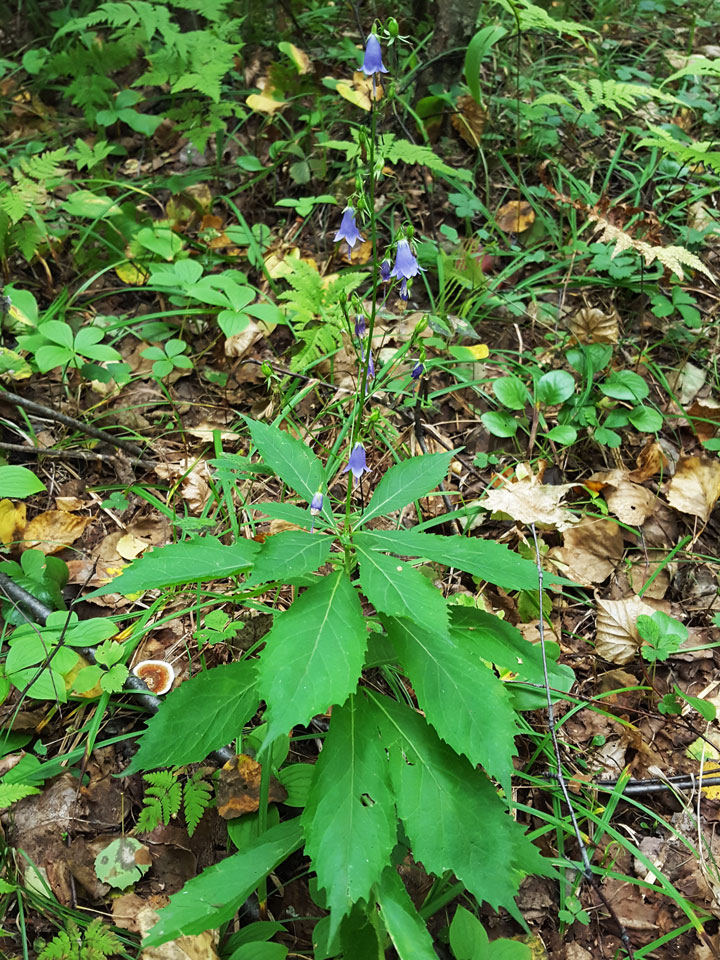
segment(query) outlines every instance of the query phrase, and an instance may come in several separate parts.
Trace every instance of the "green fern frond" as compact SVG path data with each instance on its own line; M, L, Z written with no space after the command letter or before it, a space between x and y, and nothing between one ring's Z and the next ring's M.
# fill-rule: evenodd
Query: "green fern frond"
M158 771L160 772L146 774L143 778L146 784L144 800L144 806L137 821L136 828L137 832L150 832L162 822L166 825L179 812L182 801L182 789L173 771Z
M203 779L201 771L197 771L194 775L185 782L183 793L183 799L185 818L189 837L193 835L198 824L209 804L211 799L211 785Z
M26 784L10 784L2 783L0 786L0 809L6 808L28 796L40 793L39 789Z
M712 150L712 146L716 145L715 141L706 141L690 143L684 143L676 139L669 131L655 127L649 127L653 135L643 138L638 142L638 146L646 146L659 148L663 153L673 156L677 161L683 164L696 165L702 164L712 169L715 173L720 174L720 151Z
M122 941L97 917L88 925L83 936L79 927L72 919L68 920L66 930L61 930L43 949L38 956L38 960L103 960L121 952L123 948Z
M60 166L61 162L65 159L68 152L68 147L62 147L56 150L47 151L29 158L23 158L20 162L20 167L25 178L41 181L51 180L59 176L63 176L65 172Z
M695 76L699 77L706 76L716 78L720 78L720 58L715 58L711 59L705 56L697 55L692 55L688 60L684 67L679 69L663 81L663 85L669 83L686 76Z
M395 164L402 162L409 164L420 164L448 179L458 179L473 182L473 174L468 170L454 168L443 162L431 148L427 146L413 144L406 140L397 138L392 134L387 134L380 137L378 152L388 163Z
M553 32L559 36L566 35L586 43L585 34L592 33L596 35L597 31L587 26L574 21L555 19L543 8L538 6L527 0L492 0L518 20L520 32L536 30Z

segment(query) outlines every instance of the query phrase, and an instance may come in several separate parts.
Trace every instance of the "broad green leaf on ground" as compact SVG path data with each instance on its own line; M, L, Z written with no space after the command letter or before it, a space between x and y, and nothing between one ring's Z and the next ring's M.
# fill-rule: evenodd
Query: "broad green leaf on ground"
M404 556L424 557L429 560L466 571L476 577L504 588L517 590L538 589L538 575L535 563L516 554L502 544L476 537L445 536L424 533L411 529L398 530L375 530L363 534L365 544L375 550L384 550ZM543 571L544 584L573 582Z
M302 833L299 818L281 823L262 834L245 849L204 870L201 874L187 882L179 892L171 896L169 905L159 910L159 919L143 942L143 947L158 946L181 935L193 935L219 926L232 918L240 906L267 875L302 844Z
M367 646L367 630L358 594L343 571L338 571L306 589L286 612L277 616L258 661L258 691L268 708L269 727L267 737L268 742L298 724L306 724L314 715L324 712L331 705L342 704L356 688Z
M425 923L415 907L395 867L387 866L383 874L377 892L377 897L381 917L400 960L437 960L437 955Z
M303 441L273 425L264 424L246 417L254 445L257 447L264 463L272 469L284 482L309 503L316 492L323 489L324 470L321 461Z
M157 713L151 717L139 740L139 748L125 772L126 775L163 766L167 767L202 761L212 751L230 742L242 732L243 727L255 713L259 700L256 685L255 665L247 660L221 665L207 670L184 682L164 698Z
M521 687L519 683L509 683L515 708L522 710L536 709L546 705L546 694L541 649L524 638L518 629L496 616L473 608L450 605L451 636L470 650L473 655L517 675L517 679L535 685L535 690ZM558 652L555 644L546 643L548 656L547 665L551 690L567 692L574 682L574 673L570 667L555 662Z
M444 452L414 457L400 462L389 468L380 481L363 515L357 525L359 527L372 518L390 513L403 507L436 488L446 475L453 453Z
M527 874L552 875L552 868L524 835L521 826L512 820L491 781L480 771L442 742L432 728L416 711L385 696L363 690L359 695L367 696L373 705L384 748L388 753L398 812L410 841L415 859L421 861L427 871L440 875L450 870L479 901L486 900L495 910L502 906L519 920L521 916L513 899L521 881ZM502 869L489 869L489 865L502 865Z
M429 580L409 563L372 549L371 534L357 534L354 539L360 568L360 583L362 591L379 612L392 616L407 617L421 624L432 624L434 629L441 632L447 629L448 621L447 603L441 593Z
M22 466L8 465L0 467L0 499L7 498L20 499L45 490L46 486L32 471Z
M455 960L532 960L531 947L517 941L501 938L490 942L488 936L479 920L464 907L458 905L450 927L450 943Z
M327 561L333 538L319 533L314 534L304 531L284 531L268 538L263 544L253 567L252 574L246 585L251 586L276 580L292 584L298 578L315 571Z
M343 916L349 912L353 903L368 899L372 885L377 881L389 860L396 841L397 821L387 761L372 714L364 698L351 697L345 705L333 711L330 728L315 768L315 774L305 810L301 817L306 838L306 851L311 858L319 886L326 891L327 906L330 910L330 938L334 936Z
M183 542L155 548L130 564L119 576L86 596L87 599L109 593L119 593L126 595L143 592L147 590L225 578L251 567L260 545L251 540L240 540L229 545L222 544L216 537L202 536Z
M480 765L492 776L498 780L508 796L515 752L514 737L518 732L516 714L506 687L478 655L478 651L460 637L442 635L434 631L431 622L426 628L408 620L388 618L384 621L388 635L398 651L400 661L417 694L419 706L438 734L458 753L465 754L473 765Z

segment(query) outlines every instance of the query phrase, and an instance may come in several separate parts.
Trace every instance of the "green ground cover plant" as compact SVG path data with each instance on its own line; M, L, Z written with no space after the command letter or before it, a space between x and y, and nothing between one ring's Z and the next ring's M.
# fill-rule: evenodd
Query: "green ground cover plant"
M252 0L27 4L21 44L0 50L0 93L9 108L0 143L0 327L0 600L0 809L8 833L0 843L0 945L13 960L135 959L182 938L220 960L567 957L568 944L618 957L706 956L717 947L716 852L703 819L716 760L717 553L712 514L718 497L717 235L718 10L694 0L551 4L498 0L454 21L455 4L259 4ZM75 799L58 832L75 859L61 882L21 830L30 810L70 781ZM180 834L197 869L169 880L170 901L138 919L165 881L156 849ZM175 689L158 697L132 673L140 658L174 664ZM101 781L119 801L83 853ZM131 921L112 905L123 895L138 898ZM47 401L68 413L53 439ZM233 794L232 764L250 778Z

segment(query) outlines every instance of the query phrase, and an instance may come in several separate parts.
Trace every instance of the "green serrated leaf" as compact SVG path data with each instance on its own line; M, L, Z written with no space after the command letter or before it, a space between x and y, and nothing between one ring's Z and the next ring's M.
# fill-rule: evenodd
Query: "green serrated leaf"
M327 561L333 538L319 533L312 534L304 531L284 531L270 537L265 541L255 562L251 576L247 582L248 587L276 580L291 584L307 574L315 571Z
M365 546L377 550L384 550L403 556L421 557L449 567L456 567L477 577L507 589L537 589L538 581L537 568L533 562L518 555L502 544L476 537L442 536L409 530L376 530L362 535ZM545 584L558 583L569 584L573 581L543 572Z
M360 534L355 535L355 543L360 569L360 583L363 592L378 612L397 617L407 617L422 624L431 623L438 632L446 631L448 623L447 605L441 592L424 576L409 563L373 549L374 543L372 534Z
M449 451L440 453L418 456L398 463L389 468L378 484L367 508L357 525L358 529L376 516L386 515L405 506L436 488L446 475L453 453Z
M143 941L143 947L158 946L181 935L193 935L218 926L232 919L239 907L275 867L301 846L303 838L300 822L297 818L277 825L264 833L240 852L228 857L191 880L177 893L171 896L169 905L160 910L158 921Z
M179 543L156 548L141 557L125 568L119 577L87 595L86 599L110 593L119 592L125 595L145 592L146 590L224 578L236 574L252 565L255 554L259 551L259 545L251 540L240 540L225 546L216 537L204 536Z
M525 836L521 827L509 816L505 805L486 776L440 740L432 729L416 711L385 696L363 690L358 694L369 697L389 760L398 812L412 845L413 855L428 870L440 876L450 870L479 901L486 900L495 910L502 906L519 920L520 915L513 897L526 874L553 875L552 868ZM503 871L488 870L488 864L503 864ZM467 830L467 823L482 825L481 829Z
M301 818L306 838L306 851L310 856L320 887L326 891L327 906L330 910L330 939L334 936L342 918L356 901L368 899L372 887L388 862L396 841L397 821L387 762L372 714L363 698L351 697L347 704L333 711L330 728L319 757L306 807Z
M458 753L465 754L473 765L480 765L499 782L509 796L515 751L514 736L518 733L517 716L506 687L477 655L474 645L434 630L434 624L424 628L410 621L388 618L385 623L388 636L398 651L400 660L417 694L419 706L440 737ZM484 704L481 711L477 709L478 702Z
M287 612L277 617L258 660L258 692L267 704L269 716L268 742L297 724L306 724L313 715L324 712L331 704L342 704L357 685L367 646L367 630L358 595L345 573L340 571L322 578L300 595Z
M323 467L320 461L305 443L273 425L264 424L246 417L253 441L265 463L287 484L309 503L316 492L323 487Z
M126 775L160 766L175 766L203 760L210 752L230 742L241 733L244 726L256 711L259 697L255 688L255 665L247 660L218 666L199 674L183 683L165 697L156 715L149 719L147 727L140 737L139 748L126 771Z
M400 960L437 960L437 955L433 946L432 939L423 920L415 907L396 870L392 867L387 867L383 873L377 892L378 903L381 917Z

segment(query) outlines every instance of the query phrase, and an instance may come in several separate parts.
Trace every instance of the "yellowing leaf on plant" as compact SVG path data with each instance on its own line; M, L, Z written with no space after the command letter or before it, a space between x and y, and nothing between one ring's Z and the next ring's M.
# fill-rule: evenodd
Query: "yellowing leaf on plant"
M309 56L301 49L292 43L286 42L280 42L278 45L279 49L286 54L295 66L299 74L303 75L311 72L311 62Z
M8 348L0 345L0 369L4 375L15 381L26 379L31 376L32 370L29 364L19 353Z
M287 101L277 100L265 94L251 94L246 99L246 105L252 110L260 113L273 114L287 105Z
M489 349L486 343L479 343L469 346L454 346L450 348L450 351L455 358L459 360L476 361L483 360L489 356Z
M527 229L534 223L535 217L535 213L530 204L526 201L514 200L503 205L498 211L496 217L496 223L499 229L507 233L520 233Z
M369 112L371 108L371 101L369 96L365 93L358 90L353 86L346 82L338 82L335 89L338 94L358 108Z
M681 512L698 517L703 523L707 523L720 493L720 462L704 457L682 457L678 462L675 474L670 482L667 493L667 498L670 505Z
M265 265L269 276L276 280L287 276L293 271L293 265L287 261L300 259L300 249L296 247L272 251L265 256Z
M115 267L115 273L122 282L130 286L141 286L147 283L149 278L149 274L143 267L131 260L129 260Z
M10 499L3 499L0 503L0 543L7 548L21 540L26 526L26 505L21 502L15 505Z
M47 555L56 553L75 542L81 535L90 521L89 517L78 516L62 510L51 510L34 517L27 525L24 532L23 550L36 549Z

